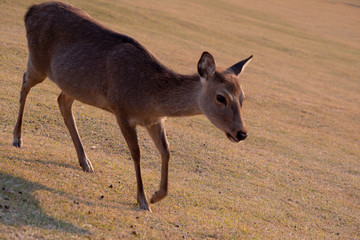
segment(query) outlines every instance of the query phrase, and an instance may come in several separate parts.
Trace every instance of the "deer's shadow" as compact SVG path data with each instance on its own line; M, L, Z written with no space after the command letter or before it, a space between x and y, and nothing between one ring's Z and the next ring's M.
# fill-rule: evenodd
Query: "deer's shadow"
M40 228L65 232L72 234L83 235L87 235L92 234L86 229L80 228L74 225L55 218L45 213L41 207L39 201L33 196L33 192L39 190L43 190L56 193L57 191L43 185L10 175L4 172L0 171L0 223L6 226L34 226Z

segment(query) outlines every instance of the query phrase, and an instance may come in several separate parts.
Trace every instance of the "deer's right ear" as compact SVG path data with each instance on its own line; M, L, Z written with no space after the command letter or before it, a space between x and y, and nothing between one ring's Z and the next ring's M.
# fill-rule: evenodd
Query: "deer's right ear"
M203 52L201 57L199 61L197 66L198 70L198 73L200 77L200 79L203 84L213 76L215 72L216 67L214 58L213 57L210 53L206 52Z

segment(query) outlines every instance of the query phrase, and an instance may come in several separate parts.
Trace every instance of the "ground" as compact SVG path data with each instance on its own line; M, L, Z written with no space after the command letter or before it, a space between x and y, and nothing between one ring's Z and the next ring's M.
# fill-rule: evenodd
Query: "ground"
M24 116L23 147L19 149L12 146L12 133L19 105L19 93L28 55L23 17L28 7L40 1L0 0L0 239L234 239L360 239L360 77L360 4L357 0L305 1L256 0L252 1L225 0L145 1L76 0L68 2L87 11L90 15L111 29L132 36L144 45L166 65L180 73L195 73L198 59L203 51L211 52L219 66L227 67L253 54L254 58L245 71L241 79L246 96L243 109L250 137L238 144L232 143L203 116L187 118L169 118L166 123L171 152L169 196L162 201L150 206L154 212L140 211L136 203L136 185L134 169L128 149L112 115L101 110L78 103L73 107L85 148L94 166L95 174L84 173L78 164L74 148L57 106L56 98L60 91L54 84L47 80L30 92ZM158 187L160 176L160 156L145 131L139 128L145 188L149 198Z

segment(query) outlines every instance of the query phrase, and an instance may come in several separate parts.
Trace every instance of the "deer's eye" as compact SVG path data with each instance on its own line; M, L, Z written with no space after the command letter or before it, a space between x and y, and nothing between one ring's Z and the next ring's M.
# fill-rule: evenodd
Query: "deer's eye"
M221 95L217 95L216 97L217 101L225 105L227 104L226 98L225 97Z

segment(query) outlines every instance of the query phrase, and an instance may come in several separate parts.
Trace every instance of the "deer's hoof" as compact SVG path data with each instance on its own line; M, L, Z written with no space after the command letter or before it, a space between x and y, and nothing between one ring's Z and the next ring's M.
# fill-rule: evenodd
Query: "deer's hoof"
M86 160L81 163L80 164L80 165L82 168L84 172L93 173L94 173L94 170L90 161L91 160L85 159Z
M21 139L20 138L16 138L15 140L14 138L12 145L13 143L13 146L20 148L22 143Z
M161 191L163 190L159 190L155 192L151 198L150 202L153 203L155 203L161 200L167 196L167 192Z
M152 212L150 207L149 204L146 199L144 200L138 200L138 204L139 204L141 210L145 210L151 212Z

